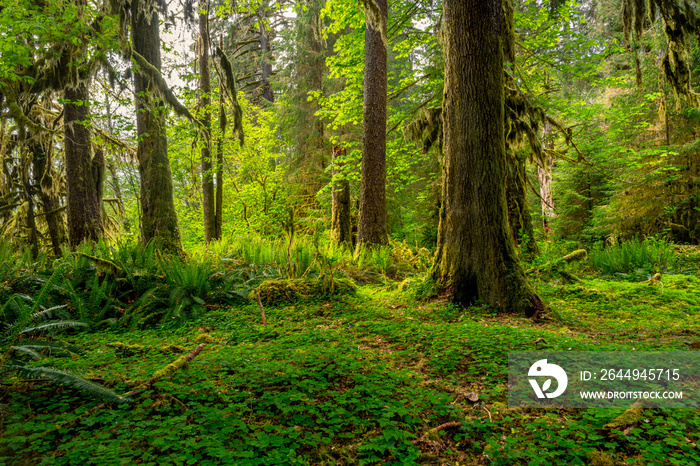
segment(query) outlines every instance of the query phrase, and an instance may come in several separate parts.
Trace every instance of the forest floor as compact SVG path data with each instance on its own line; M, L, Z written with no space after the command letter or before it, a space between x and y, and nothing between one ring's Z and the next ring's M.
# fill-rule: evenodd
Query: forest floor
M103 383L119 393L129 392L172 362L206 344L189 364L132 396L132 402L112 408L75 391L40 381L12 381L0 387L0 464L238 464L242 465L303 464L429 464L460 465L493 464L700 464L700 414L697 410L649 410L616 430L603 427L623 412L619 410L508 409L507 400L507 357L509 351L554 350L696 350L700 348L700 274L664 274L663 286L588 275L579 284L537 283L537 290L550 308L541 321L495 314L486 308L463 309L440 300L420 303L394 283L360 287L356 295L331 300L265 308L268 325L264 329L258 304L213 308L203 317L179 329L69 334L64 340L80 345L88 354L79 358L53 358L41 362Z

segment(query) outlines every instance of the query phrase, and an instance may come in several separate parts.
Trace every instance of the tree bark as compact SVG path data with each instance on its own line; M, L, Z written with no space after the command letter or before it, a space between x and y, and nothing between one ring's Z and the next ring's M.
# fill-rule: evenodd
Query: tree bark
M199 5L199 38L198 49L199 81L198 85L199 91L199 117L203 124L205 130L208 135L205 139L205 145L201 150L202 192L205 241L207 245L216 235L216 203L214 191L214 177L211 150L211 113L210 109L211 103L211 82L209 64L208 1L200 0Z
M331 239L335 244L340 245L352 246L352 229L350 203L350 185L349 180L345 179L341 181L333 181L332 186L332 206ZM332 175L334 179L342 167L341 163L337 161L338 157L346 155L346 150L339 146L335 146L332 153L333 163L333 171Z
M385 183L386 179L386 132L387 110L387 52L380 29L369 20L369 12L366 13L365 50L364 106L363 115L363 148L361 178L360 207L358 225L357 252L365 245L385 244L387 240ZM375 0L383 16L387 19L387 0Z
M503 311L536 315L542 308L542 302L530 286L516 257L512 236L509 230L505 190L504 86L503 77L503 21L500 0L444 0L446 66L445 70L444 121L445 149L443 175L443 203L438 234L438 247L432 273L434 280L460 304L471 305L479 301Z
M179 227L173 199L172 175L168 156L166 131L164 114L167 112L162 101L158 98L156 89L149 79L140 73L135 73L134 78L136 108L137 112L138 156L141 181L141 190L140 199L142 210L142 241L146 243L158 238L163 249L179 254L183 253ZM146 0L132 0L131 27L133 48L160 72L161 66L159 24L157 11L146 10Z
M101 152L93 157L91 146L91 133L87 125L89 118L89 90L88 83L78 83L75 87L68 86L64 91L64 125L67 195L67 214L70 245L73 249L87 239L96 241L103 236L104 232L101 203L102 186L104 175L104 158L100 156Z
M265 27L265 21L260 21L259 29L260 35L260 42L262 61L262 94L263 98L272 103L274 102L274 93L271 85L269 79L272 75L272 65L268 61L270 51L269 40L269 32ZM261 10L264 14L265 9Z

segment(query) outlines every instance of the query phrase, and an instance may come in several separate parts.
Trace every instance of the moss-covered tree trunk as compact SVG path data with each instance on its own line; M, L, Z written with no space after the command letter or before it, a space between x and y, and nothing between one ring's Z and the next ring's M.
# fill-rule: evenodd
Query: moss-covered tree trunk
M42 142L34 141L30 146L33 156L33 168L35 180L35 185L38 185L38 191L42 206L44 217L47 225L53 253L58 257L62 256L61 246L65 240L65 229L62 214L63 210L60 201L59 181L54 169L50 155L51 147L48 152Z
M378 22L370 13L366 11L364 97L363 144L360 202L357 245L358 251L365 245L378 244L385 244L387 241L385 184L386 180L386 129L387 111L387 51ZM387 17L387 0L375 0L385 21Z
M334 146L332 154L333 162L333 176L334 180L332 186L332 207L331 240L336 244L341 245L352 246L351 200L350 195L350 184L348 179L335 180L336 175L342 171L342 162L338 162L338 158L346 155L346 150L338 146Z
M516 246L520 246L525 254L532 256L538 252L538 248L534 236L534 231L531 214L527 200L527 176L525 162L525 157L514 152L507 155L506 188L509 226Z
M266 25L266 21L262 20L259 23L260 43L262 62L261 66L262 70L262 96L269 102L274 102L274 93L271 84L269 80L272 75L272 65L269 61L270 49L269 31ZM261 10L263 16L267 7L267 3Z
M198 84L199 98L199 113L198 117L203 124L203 129L210 134L211 130L211 113L210 109L211 103L211 82L209 66L209 49L208 4L207 0L199 0L199 36L197 46L198 52L199 80ZM202 196L205 240L207 244L216 237L216 203L214 191L214 176L211 149L211 137L205 137L204 146L201 150Z
M137 113L138 155L141 184L140 200L142 209L142 242L148 242L155 239L161 240L164 249L178 254L182 252L182 248L178 221L174 205L172 175L168 156L165 120L166 109L162 101L156 94L156 87L145 74L135 73L134 78L135 96ZM160 72L161 66L159 23L158 16L153 3L146 0L132 0L131 24L132 42L134 50L142 56Z
M438 247L432 272L434 280L457 302L468 305L479 301L504 311L533 315L542 308L542 303L527 281L517 260L508 221L505 190L504 88L503 75L503 20L500 0L444 0L446 69L443 117L444 133L443 203L438 234Z
M67 213L69 242L72 249L87 239L97 241L104 233L101 202L104 173L104 159L100 151L93 158L91 144L91 133L88 126L89 116L89 88L87 83L81 82L74 86L68 86L64 91L64 126L67 196Z

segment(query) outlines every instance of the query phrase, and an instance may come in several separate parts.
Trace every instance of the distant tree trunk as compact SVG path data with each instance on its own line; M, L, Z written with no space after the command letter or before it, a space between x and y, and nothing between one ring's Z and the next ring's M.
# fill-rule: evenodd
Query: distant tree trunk
M350 203L350 185L349 180L345 179L341 181L334 181L332 184L332 208L331 239L335 244L339 245L343 244L350 247L352 246L352 229ZM335 146L332 153L333 163L333 177L340 172L341 165L337 160L338 157L346 155L346 150L339 146Z
M202 191L205 240L206 244L216 237L216 203L214 191L214 177L211 150L211 113L210 109L211 101L211 84L209 63L208 1L200 0L199 5L199 35L197 47L199 54L198 60L199 68L199 81L198 86L199 94L199 118L202 122L208 135L205 139L205 145L201 150Z
M179 225L173 199L172 174L168 157L165 121L164 115L166 111L161 100L156 97L157 91L151 80L140 73L135 73L134 78L135 96L137 113L138 155L141 184L140 198L142 209L142 241L145 243L157 238L161 240L164 249L178 254L182 253ZM133 48L158 70L161 69L159 26L158 14L154 9L154 4L141 0L132 0L131 28Z
M387 109L387 52L379 26L369 19L370 14L366 11L364 96L363 127L363 147L361 177L360 208L359 213L357 247L359 251L364 245L385 244L387 240L385 183L386 179L386 131ZM384 18L387 18L387 0L375 0Z
M104 158L101 151L93 157L91 146L91 133L87 125L89 118L89 88L87 83L81 82L74 87L68 86L64 91L64 126L67 196L67 214L70 246L74 248L87 239L96 241L103 236L104 232L101 203L102 199L102 185L104 177Z
M217 162L215 171L216 175L216 202L215 225L215 234L213 239L221 240L223 236L222 232L223 220L223 140L223 134L218 137L217 144ZM221 105L223 105L223 99L222 97Z
M500 0L444 0L445 44L444 138L443 203L438 234L438 247L432 273L434 279L457 302L468 305L480 301L503 311L535 315L542 307L542 302L530 286L516 257L512 236L509 230L505 190L505 168L503 53L502 45L503 23Z
M58 257L62 257L61 245L65 240L65 232L57 186L58 180L53 168L49 153L45 149L42 143L38 142L30 143L30 148L33 154L33 168L35 180L35 185L38 185L38 191L43 208L43 213L48 227L48 231L54 255Z
M508 212L508 220L515 245L520 245L527 256L532 256L538 252L538 248L534 236L534 230L530 211L527 200L527 186L526 177L525 156L518 156L515 152L507 155L506 174L506 189ZM524 245L519 243L524 240Z
M269 31L266 30L264 21L260 21L259 29L260 33L260 41L262 61L262 94L263 98L270 102L274 102L274 93L269 80L272 74L272 65L268 61L268 56L270 52L269 39Z
M542 163L538 163L538 173L543 225L545 240L549 241L552 231L551 222L555 215L552 184L552 169L554 162L554 158L550 156ZM545 122L544 133L546 139L550 136L551 126L550 122ZM549 149L554 149L553 141L544 141Z

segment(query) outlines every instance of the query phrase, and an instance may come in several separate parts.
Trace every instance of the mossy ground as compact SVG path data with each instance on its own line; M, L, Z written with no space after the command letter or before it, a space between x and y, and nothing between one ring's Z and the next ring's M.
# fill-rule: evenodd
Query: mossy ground
M134 396L131 405L93 410L99 403L79 393L42 382L3 381L0 394L0 461L9 464L352 464L700 464L700 415L697 410L644 411L642 419L622 431L607 431L602 427L622 413L618 410L517 410L507 408L507 353L514 350L691 350L700 348L700 277L696 274L666 275L662 286L582 275L583 282L567 285L546 281L534 282L538 292L548 304L551 312L537 323L521 317L499 315L485 307L465 309L440 301L418 302L396 285L360 287L356 295L266 308L268 327L263 329L257 304L211 309L204 317L177 330L156 329L117 333L74 333L63 338L84 348L89 354L78 359L56 358L41 362L97 380L124 394L207 340L207 346L189 365L156 382L150 389ZM437 433L428 431L449 422L457 423Z

